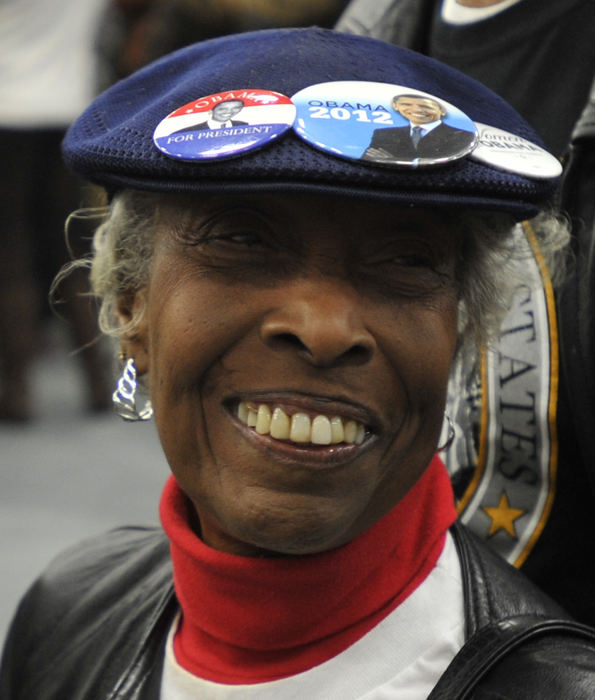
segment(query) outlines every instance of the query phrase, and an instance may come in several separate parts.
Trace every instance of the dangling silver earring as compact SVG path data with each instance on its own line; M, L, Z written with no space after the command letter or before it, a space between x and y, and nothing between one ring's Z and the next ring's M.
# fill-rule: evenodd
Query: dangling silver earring
M116 411L124 420L131 421L146 421L151 419L153 415L153 408L150 400L146 400L144 408L139 411L137 407L137 394L138 390L137 373L134 358L130 358L126 361L121 375L117 382L116 389L111 397Z
M437 447L437 451L445 451L450 448L456 436L455 429L454 425L449 415L445 412L444 416L448 423L448 433L447 438L444 444Z

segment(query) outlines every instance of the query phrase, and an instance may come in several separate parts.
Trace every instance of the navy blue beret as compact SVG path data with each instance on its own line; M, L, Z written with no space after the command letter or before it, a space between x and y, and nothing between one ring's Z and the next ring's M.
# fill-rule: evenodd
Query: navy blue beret
M548 203L558 183L557 177L533 178L495 168L467 156L439 166L420 168L390 168L334 156L311 146L291 130L266 147L231 158L189 162L170 157L156 148L152 139L156 127L169 113L202 96L248 88L275 91L289 97L309 86L330 81L370 81L400 85L431 94L461 109L472 121L484 123L542 145L534 131L505 101L477 82L428 57L377 40L313 28L258 31L217 38L191 45L156 61L108 89L94 101L70 128L63 143L64 158L72 170L112 192L124 188L163 192L221 193L267 191L303 191L354 196L421 206L461 206L506 211L520 218L531 216Z

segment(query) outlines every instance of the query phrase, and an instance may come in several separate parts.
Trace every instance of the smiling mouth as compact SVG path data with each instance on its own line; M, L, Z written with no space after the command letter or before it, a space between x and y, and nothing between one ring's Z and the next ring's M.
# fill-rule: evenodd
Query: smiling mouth
M281 407L263 403L246 402L242 401L237 406L236 415L240 422L253 430L260 435L266 435L273 439L303 445L309 444L323 446L343 444L351 444L360 445L364 442L367 432L366 426L352 419L336 415L330 415L320 414L312 415L299 411L289 416Z

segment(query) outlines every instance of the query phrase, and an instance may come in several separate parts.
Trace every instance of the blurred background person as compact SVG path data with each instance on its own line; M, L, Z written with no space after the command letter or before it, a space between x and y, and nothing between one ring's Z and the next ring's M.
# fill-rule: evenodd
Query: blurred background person
M64 220L70 210L81 205L83 196L77 182L63 166L59 148L65 129L94 95L95 78L94 37L104 0L36 0L25 2L6 0L0 5L0 184L3 192L0 201L0 420L25 421L36 412L31 400L30 371L32 362L46 341L40 324L48 311L47 298L50 281L68 258L64 237ZM85 276L80 274L59 291L65 300L64 313L69 319L74 348L78 349L85 375L89 408L102 410L108 406L110 391L107 368L100 348L95 342L97 335L94 307L80 294L86 290Z
M351 0L336 26L338 30L371 36L423 52L472 76L504 97L537 129L549 150L565 163L566 174L559 196L572 224L572 250L565 278L553 291L547 270L538 262L527 261L528 275L536 267L544 282L541 295L520 290L499 342L487 353L465 358L454 373L450 386L466 383L466 399L450 406L458 429L448 465L459 502L459 517L506 559L520 568L582 621L595 624L595 600L591 594L595 577L595 554L583 545L595 535L595 448L591 434L595 419L595 316L593 305L595 298L595 200L593 196L595 165L594 95L589 96L595 73L595 4L589 0L563 0L553 3L525 0ZM472 424L474 440L463 440L462 430Z
M102 29L97 38L99 61L99 85L105 88L151 61L163 55L197 41L212 38L226 34L273 27L318 25L324 27L332 27L347 4L347 0L295 0L291 2L275 0L175 0L111 0L102 20Z

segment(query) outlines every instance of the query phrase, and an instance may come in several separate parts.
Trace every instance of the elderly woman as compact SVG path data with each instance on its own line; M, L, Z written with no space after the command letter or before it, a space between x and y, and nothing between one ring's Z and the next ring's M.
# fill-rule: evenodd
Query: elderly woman
M12 699L146 698L168 700L199 698L358 698L594 697L595 645L591 631L576 624L518 574L474 542L456 520L448 473L436 453L449 442L444 410L447 381L458 348L493 334L517 257L530 253L513 223L546 208L559 174L558 163L539 147L537 137L509 106L478 84L432 60L376 41L310 29L248 33L198 44L168 56L108 90L80 117L65 141L65 157L74 170L108 189L109 215L96 233L92 276L105 330L118 337L123 371L113 398L126 419L154 417L172 476L164 489L160 510L164 530L128 527L81 545L58 558L27 594L16 616L5 652L1 696ZM468 136L454 148L447 139L433 158L361 162L374 129L403 126L390 101L401 90L440 100L445 120ZM563 243L565 234L556 220L544 215L531 232L547 255ZM215 104L242 99L241 125L204 125ZM151 398L142 396L141 377Z

